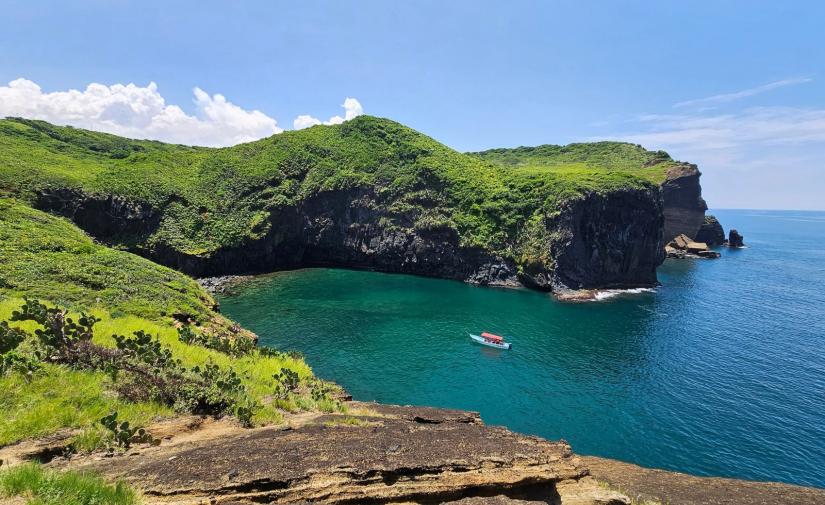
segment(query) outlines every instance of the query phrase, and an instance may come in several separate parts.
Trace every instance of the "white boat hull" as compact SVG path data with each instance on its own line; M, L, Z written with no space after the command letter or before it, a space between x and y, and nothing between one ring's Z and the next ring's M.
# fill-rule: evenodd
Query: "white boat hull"
M470 334L470 338L474 341L482 345L500 349L504 349L508 350L511 349L512 345L511 343L501 342L503 343L496 343L488 340L478 335Z

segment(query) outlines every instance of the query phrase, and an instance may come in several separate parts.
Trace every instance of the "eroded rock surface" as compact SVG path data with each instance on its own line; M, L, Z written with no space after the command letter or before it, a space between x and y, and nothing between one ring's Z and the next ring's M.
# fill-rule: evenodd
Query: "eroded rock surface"
M691 257L706 258L716 258L720 257L720 253L710 250L706 243L698 242L691 239L686 235L680 234L665 246L665 252L667 257L672 258L687 258Z
M707 215L696 236L694 241L706 243L710 247L721 246L725 241L725 234L722 226L716 217L712 215Z
M771 482L757 482L733 479L710 477L699 477L676 472L645 468L636 465L608 459L587 456L581 458L591 471L592 475L599 480L607 483L629 495L637 503L669 505L777 505L781 504L806 505L825 505L825 490Z
M94 469L107 476L124 479L142 490L148 503L206 504L297 503L488 503L624 504L629 503L622 495L595 483L567 444L513 433L503 428L485 426L475 413L422 408L369 405L351 408L352 414L320 416L289 429L275 427L224 432L220 437L204 437L137 451L114 458L74 462L75 467Z

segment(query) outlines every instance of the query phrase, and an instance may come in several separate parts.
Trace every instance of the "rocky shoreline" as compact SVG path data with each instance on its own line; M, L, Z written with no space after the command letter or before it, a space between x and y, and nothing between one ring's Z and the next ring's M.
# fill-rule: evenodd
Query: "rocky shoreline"
M191 416L160 422L148 428L163 441L158 447L138 446L113 457L102 454L60 456L72 433L66 432L42 441L28 441L0 449L0 457L11 464L35 458L56 469L92 470L112 479L121 479L141 489L147 505L231 504L280 503L286 504L405 503L608 505L648 504L671 505L789 503L804 505L825 505L825 490L783 484L700 477L641 467L608 459L576 455L565 441L553 442L484 424L477 412L348 401L346 414L302 413L289 415L282 426L245 429L229 418L219 420Z
M200 286L210 293L215 293L222 294L231 292L232 288L243 282L254 278L254 276L246 275L226 275L222 276L197 278L196 280Z

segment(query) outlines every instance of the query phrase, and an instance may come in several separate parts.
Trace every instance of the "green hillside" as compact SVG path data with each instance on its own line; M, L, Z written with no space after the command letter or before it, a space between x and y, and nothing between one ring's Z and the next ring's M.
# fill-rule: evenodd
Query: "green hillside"
M317 380L302 358L281 352L255 349L250 340L251 335L215 311L215 301L192 278L132 254L99 245L70 222L34 209L15 199L0 198L0 392L0 447L23 439L47 435L65 428L78 429L71 445L76 450L93 449L112 441L97 420L116 410L120 420L142 425L194 409L180 401L181 397L218 398L220 403L206 412L216 415L239 414L238 407L249 407L250 424L279 423L282 410L333 410L340 407L326 392L335 390ZM44 335L50 327L14 315L25 303L24 296L68 311L67 316L81 322L83 313L97 318L92 339L47 344ZM159 347L140 344L135 356L116 350L116 334L132 338L134 332L145 332ZM236 375L239 382L230 389L209 389L210 379L195 368L216 367L210 373L220 376ZM291 370L298 382L288 393L277 396L283 370ZM146 356L170 352L167 363L153 362L147 369ZM170 377L166 386L150 383L135 372L147 373L156 378ZM179 334L182 322L191 332ZM106 365L107 356L117 359Z
M649 151L638 145L623 142L603 141L590 143L576 143L563 146L550 144L531 147L504 148L492 149L468 154L475 157L507 168L531 171L540 171L566 174L594 172L628 173L645 179L656 184L661 184L665 178L667 169L678 164L664 151Z
M670 157L619 144L592 144L616 148L556 148L560 154L551 156L551 146L504 151L498 150L471 156L451 149L426 136L390 120L362 116L342 124L290 131L254 142L221 149L196 148L145 141L136 141L37 121L10 119L0 121L0 189L29 201L43 188L77 188L91 194L124 196L136 202L144 202L163 212L159 227L149 236L117 238L120 244L152 248L162 245L189 255L208 257L222 248L240 245L268 233L270 213L322 192L360 187L374 188L389 226L412 227L449 227L457 231L463 245L474 245L517 258L526 240L521 232L535 216L552 215L564 201L575 199L587 193L646 186L662 178Z

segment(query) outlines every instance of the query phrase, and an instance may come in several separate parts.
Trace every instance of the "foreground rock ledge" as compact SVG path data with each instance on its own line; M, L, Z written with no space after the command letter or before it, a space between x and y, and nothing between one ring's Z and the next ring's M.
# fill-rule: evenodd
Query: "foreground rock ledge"
M109 459L74 461L71 466L93 469L109 477L122 478L142 490L148 503L186 504L317 503L329 504L346 503L534 503L619 505L630 503L623 495L596 484L565 442L552 442L484 425L477 414L439 409L354 404L356 414L315 416L292 428L226 429L212 437L195 437Z

